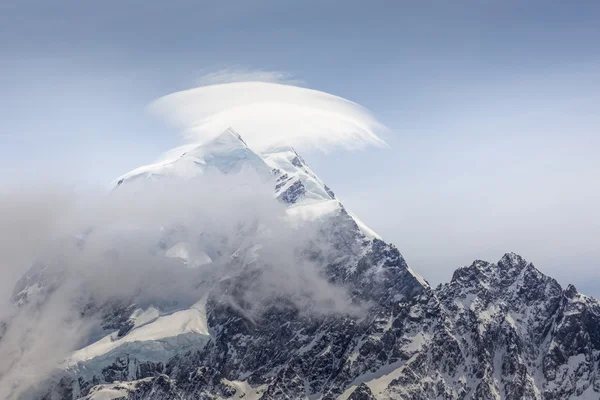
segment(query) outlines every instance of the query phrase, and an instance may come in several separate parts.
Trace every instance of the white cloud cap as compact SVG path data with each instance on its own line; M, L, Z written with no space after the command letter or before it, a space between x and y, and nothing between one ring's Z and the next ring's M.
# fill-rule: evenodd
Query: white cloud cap
M258 151L263 151L282 146L292 146L302 151L315 150L327 151L337 147L348 149L359 149L370 145L381 146L386 144L377 134L386 128L375 119L367 109L355 103L340 97L319 91L281 83L257 81L215 84L178 92L159 99L151 105L151 109L183 130L184 137L194 143L201 143L211 139L230 127L239 132L250 147Z

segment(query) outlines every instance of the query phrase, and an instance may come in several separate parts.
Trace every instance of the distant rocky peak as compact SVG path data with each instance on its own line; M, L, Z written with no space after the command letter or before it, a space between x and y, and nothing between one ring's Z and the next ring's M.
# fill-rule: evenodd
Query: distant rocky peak
M505 254L497 264L500 269L504 270L508 270L517 269L521 270L527 266L528 262L519 255L515 253L511 252Z
M454 293L465 292L478 293L479 296L489 296L496 298L514 299L519 298L529 302L541 297L555 296L562 290L559 284L553 279L541 273L533 265L515 253L507 253L496 263L490 263L485 261L477 260L469 266L460 268L454 272L451 282L441 287L441 291Z

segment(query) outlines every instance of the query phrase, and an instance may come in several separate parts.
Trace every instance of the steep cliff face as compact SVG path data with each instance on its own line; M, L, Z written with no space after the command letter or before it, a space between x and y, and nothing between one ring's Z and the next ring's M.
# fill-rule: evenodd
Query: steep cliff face
M218 262L227 271L210 284L196 282L207 290L192 306L168 311L160 304L138 304L135 299L78 305L80 313L101 316L100 337L75 352L51 380L51 388L42 394L30 392L26 396L65 399L359 399L600 399L600 302L579 293L572 285L565 289L517 255L508 253L496 264L480 261L456 270L451 281L434 289L409 267L397 249L384 241L347 210L293 149L282 149L264 154L254 153L235 132L228 130L211 142L190 151L170 163L142 167L116 180L115 190L136 181L168 179L189 179L213 170L232 175L249 167L274 183L274 197L284 204L289 219L314 225L318 235L307 242L301 256L318 267L318 273L329 285L315 288L312 281L294 282L300 288L292 297L262 279L274 273L272 266L261 262L256 244L239 243L215 249L215 240L201 252L192 254L181 240L165 234L157 251L184 261L186 265L203 265ZM61 270L39 264L23 277L15 290L13 300L23 308L46 301L61 284ZM317 293L343 287L346 304L321 304Z

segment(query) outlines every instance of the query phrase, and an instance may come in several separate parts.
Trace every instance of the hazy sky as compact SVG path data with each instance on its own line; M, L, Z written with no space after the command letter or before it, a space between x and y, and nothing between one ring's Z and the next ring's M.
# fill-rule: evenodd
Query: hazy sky
M359 1L106 1L102 2L23 0L0 1L0 172L2 188L59 180L78 186L104 184L123 173L156 159L161 153L182 143L175 129L148 115L147 105L160 96L199 85L202 76L219 70L281 72L270 77L299 80L303 86L342 96L369 108L390 129L384 137L390 148L303 154L310 166L362 220L399 248L413 268L434 284L448 280L453 270L478 258L495 261L505 252L514 250L563 283L573 283L583 292L600 296L600 112L600 4L596 1Z

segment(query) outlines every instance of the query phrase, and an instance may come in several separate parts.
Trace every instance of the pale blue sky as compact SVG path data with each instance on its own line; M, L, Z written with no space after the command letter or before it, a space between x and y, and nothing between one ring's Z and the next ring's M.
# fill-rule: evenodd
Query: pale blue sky
M477 258L495 261L506 251L517 251L563 283L572 282L583 291L600 296L600 183L600 114L600 3L596 1L332 1L108 1L100 2L25 0L0 2L0 171L4 187L44 180L62 180L75 184L104 183L137 166L152 161L162 152L181 143L174 130L148 115L146 105L160 96L196 85L202 75L225 67L284 72L308 86L347 98L368 107L391 130L385 138L391 148L364 151L304 154L310 165L367 224L398 246L413 267L434 284L449 279L452 270Z

